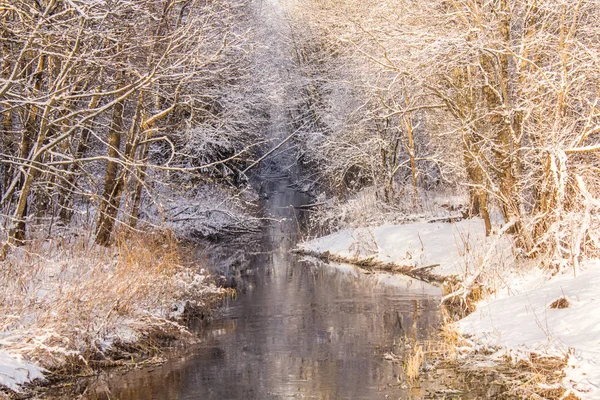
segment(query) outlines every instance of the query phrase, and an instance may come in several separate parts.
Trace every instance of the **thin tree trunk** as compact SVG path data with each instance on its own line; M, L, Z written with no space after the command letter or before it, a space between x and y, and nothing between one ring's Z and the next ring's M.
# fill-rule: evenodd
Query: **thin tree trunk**
M32 155L32 159L28 170L25 175L21 179L21 185L19 197L13 216L12 226L9 230L8 237L8 245L23 246L26 236L26 223L25 219L28 212L28 198L34 178L37 174L37 170L33 165L39 160ZM30 105L26 118L20 148L21 159L29 159L34 143L34 139L38 125L40 109L34 105ZM43 74L45 69L46 59L45 55L38 58L38 64L35 72L34 81L34 91L40 92L43 82ZM41 119L38 135L38 143L41 143L45 138L45 131L46 121ZM48 105L45 109L48 110Z
M11 146L13 131L12 112L7 106L2 113L2 147L3 151L10 152L9 147ZM2 58L1 69L3 72L3 76L4 80L8 80L10 77L10 50L7 38L7 34L4 30L1 37L2 41L2 45L1 49L2 53ZM11 175L13 168L8 165L10 164L2 164L2 180L1 184L2 194L4 194L5 188L7 188L11 179ZM2 22L6 23L9 21L4 21Z
M411 171L411 178L413 190L413 205L417 206L416 205L418 201L418 174L416 162L416 156L414 136L414 129L411 112L407 115L403 115L403 119L405 127L407 138L407 142L406 149L409 156L409 159ZM408 107L408 100L407 105Z
M135 179L135 186L132 197L131 202L132 206L129 223L130 227L135 229L139 218L139 214L141 205L142 194L143 188L145 182L146 174L147 167L145 163L149 153L150 143L144 143L140 157L140 161L145 164L137 169ZM150 131L146 136L145 140L149 140L153 134Z
M505 51L498 54L499 63L494 66L495 58L487 55L482 57L481 63L489 82L484 88L484 94L490 115L496 171L499 191L498 196L501 203L501 209L505 222L510 222L514 225L509 231L517 236L522 247L528 252L532 246L531 241L525 227L521 213L519 182L516 175L520 167L520 137L515 134L515 127L517 132L522 128L518 126L520 122L518 115L513 121L514 116L507 115L508 110L513 110L513 100L512 79L511 68L515 68L511 63L511 57ZM511 12L508 0L500 0L500 18L499 32L506 47L511 46Z
M113 111L109 132L109 137L108 162L105 177L104 189L102 194L96 231L96 243L105 246L109 244L118 211L116 206L117 198L117 193L120 189L118 186L120 166L118 161L119 153L123 131L124 105L124 99L115 104Z
M482 163L484 162L482 154L481 142L476 135L476 131L480 131L484 129L480 122L468 120L466 116L471 115L476 108L479 101L480 90L473 90L472 84L474 77L470 66L465 68L456 68L454 72L454 78L456 86L464 90L464 93L457 98L457 105L462 111L457 117L464 121L464 126L462 135L463 143L463 157L469 185L469 204L468 217L481 216L484 221L486 236L490 236L492 228L488 205L488 183ZM475 131L468 126L475 125Z
M136 170L134 188L131 201L132 203L129 226L135 228L137 225L141 203L143 187L146 179L147 159L152 138L154 134L156 123L167 116L178 106L179 100L179 95L181 88L181 83L175 91L175 97L171 106L149 118L142 112L142 121L140 129L142 138L142 152L139 160L144 164ZM160 109L162 101L157 93L155 100L155 110ZM135 159L135 154L137 150L138 141L132 151L132 159Z
M22 245L25 238L25 220L27 216L28 208L28 197L31 191L33 183L40 172L38 165L44 154L37 151L42 147L48 132L48 115L53 105L50 101L46 106L40 120L40 124L38 136L35 145L31 151L31 155L26 168L24 168L25 172L24 182L21 188L16 208L13 217L13 227L9 230L8 239L8 245Z
M115 167L107 170L103 199L104 209L101 204L101 213L97 232L96 243L103 245L108 245L115 225L118 213L124 193L125 185L127 181L127 168L120 168L116 162L111 166L109 160L109 167ZM125 146L123 155L125 163L129 166L133 164L134 158L134 154L137 148L138 136L142 123L141 124L144 96L144 91L140 91L136 105L136 109ZM122 109L121 114L117 121L120 127L118 135L111 130L111 135L110 140L114 139L116 144L120 147L122 137L123 123ZM117 151L111 157L110 152L115 150L112 145L109 151L109 158L115 158L119 155ZM113 122L115 118L113 114Z
M481 216L484 221L485 226L486 236L490 235L492 227L488 207L488 193L486 189L485 178L483 168L480 164L481 161L479 145L475 140L473 133L464 133L464 157L467 175L469 181L471 185L469 189L470 198L469 217Z
M75 163L68 169L69 174L59 194L58 205L59 203L59 220L65 224L69 223L72 217L73 213L72 209L73 205L73 192L77 181L78 173L81 168L80 163L76 160L83 157L87 151L91 130L89 126L93 124L93 119L89 124L89 125L82 128L77 148L74 155L75 159ZM101 96L95 95L90 101L88 108L91 110L97 107ZM99 87L97 91L100 91Z

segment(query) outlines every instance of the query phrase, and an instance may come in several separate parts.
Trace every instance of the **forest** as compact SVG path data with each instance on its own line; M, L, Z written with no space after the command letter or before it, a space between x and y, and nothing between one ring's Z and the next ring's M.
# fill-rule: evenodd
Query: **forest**
M310 201L291 207L301 211L303 228L296 253L333 263L341 262L425 280L441 287L438 302L444 307L443 330L456 338L445 346L469 351L448 352L464 366L485 347L504 364L524 362L536 371L535 358L550 359L557 365L545 376L526 385L511 381L506 391L518 398L597 398L600 394L599 322L600 195L600 2L589 0L0 0L0 286L0 395L12 396L52 375L49 385L79 374L93 374L105 366L123 366L126 358L145 357L190 334L184 319L216 309L237 290L226 273L212 269L213 258L195 256L194 249L225 254L224 246L251 237L273 236L271 224L291 219L269 209L276 196L264 191L277 175ZM421 342L416 339L403 365L411 383L419 371ZM510 320L524 307L531 311L519 327Z

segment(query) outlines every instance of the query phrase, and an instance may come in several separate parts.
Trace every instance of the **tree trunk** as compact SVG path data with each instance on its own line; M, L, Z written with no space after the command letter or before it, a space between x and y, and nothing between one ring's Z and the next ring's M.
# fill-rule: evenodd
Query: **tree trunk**
M145 143L142 148L141 156L140 157L140 161L144 163L142 166L137 169L136 173L133 193L131 201L132 206L131 211L129 223L130 227L135 229L139 218L139 213L141 205L142 194L143 188L145 182L146 174L146 168L145 161L148 156L150 144L149 143ZM145 140L149 140L151 137L151 132L146 136Z
M11 150L13 131L12 112L7 106L2 112L2 128L1 132L2 138L2 149L9 154ZM1 66L3 73L3 79L8 80L10 77L10 64L9 60L10 56L10 51L6 33L4 30L1 37L2 41L2 61ZM1 191L3 195L10 182L12 173L14 169L8 164L2 164L2 172Z
M469 208L468 217L481 216L484 221L486 236L490 235L492 228L488 205L489 194L488 189L489 180L485 174L484 165L484 159L481 146L482 140L477 134L485 129L480 121L471 119L480 102L480 90L474 88L472 84L475 78L474 74L469 66L465 68L455 68L454 73L454 84L461 90L456 99L457 111L455 116L461 120L463 124L462 140L463 144L463 156L469 189Z
M480 165L481 161L479 145L476 141L472 132L464 133L464 157L467 174L468 179L471 185L469 189L470 198L469 217L480 216L483 218L485 226L486 236L490 235L492 226L488 208L488 193L486 189L486 185L483 167Z
M511 64L512 58L503 50L497 57L482 54L481 65L487 79L483 91L488 109L493 153L494 152L496 177L501 211L506 223L513 223L513 227L508 231L516 235L521 246L528 252L532 246L531 241L524 225L521 209L519 183L517 174L521 164L519 158L521 145L519 136L514 133L521 130L519 116L515 117L510 112L514 107L513 79L515 66ZM511 12L509 2L505 0L500 0L500 10L499 32L505 47L511 47Z
M148 118L140 108L142 118L142 122L140 127L142 146L142 152L139 160L144 164L136 170L134 188L132 196L132 206L129 224L131 228L136 228L138 220L143 188L146 176L147 164L147 159L151 142L157 122L166 117L179 105L179 96L181 88L181 83L175 91L175 96L171 106L156 114ZM162 104L161 97L157 94L155 98L155 102L154 109L159 110ZM135 159L135 154L137 150L138 141L135 145L131 151L132 155L132 159Z
M8 233L8 245L20 246L24 244L26 233L26 218L28 211L28 199L33 182L38 170L36 169L34 164L39 161L39 157L31 154L34 143L34 138L40 124L37 143L40 144L45 140L46 122L42 117L41 122L38 116L40 109L34 105L30 105L24 126L20 148L20 152L21 158L26 160L31 158L27 171L21 179L19 198L13 216L12 225ZM34 78L34 88L35 92L39 92L42 87L46 60L46 56L40 56ZM49 110L49 105L47 105L45 110Z
M123 196L127 180L128 170L124 167L119 174L119 165L115 161L114 165L110 165L111 161L109 161L105 184L105 189L103 197L104 209L101 203L101 211L96 240L97 243L105 246L109 244ZM134 116L127 139L123 155L125 163L130 167L133 163L138 140L138 133L143 124L141 123L144 97L144 91L140 91L137 102ZM113 120L119 124L118 134L111 129L111 134L110 141L114 140L117 147L112 146L112 142L110 142L109 157L114 158L118 157L118 146L120 146L123 127L123 105L121 102L120 111L121 115L116 120L113 114ZM112 150L114 154L110 156Z
M416 206L418 199L418 175L416 161L416 155L414 137L414 128L412 119L412 115L409 113L402 116L405 127L407 138L406 150L409 156L409 159L411 171L411 178L413 190L413 206ZM407 105L408 107L408 100Z
M96 243L105 246L109 244L118 211L117 203L118 195L120 189L118 184L119 180L118 176L120 170L120 166L118 160L123 130L124 99L115 104L113 111L112 118L109 130L109 137L108 162L105 177L104 189L102 194L96 231Z
M81 131L77 148L74 155L75 159L75 163L68 169L69 174L63 185L59 194L58 205L59 203L59 219L65 225L69 223L73 214L73 192L76 185L79 170L81 169L81 164L76 160L81 158L87 153L89 138L91 134L91 130L89 126L85 126ZM90 101L88 108L90 110L95 109L98 105L101 96L95 95ZM88 123L93 126L93 120Z

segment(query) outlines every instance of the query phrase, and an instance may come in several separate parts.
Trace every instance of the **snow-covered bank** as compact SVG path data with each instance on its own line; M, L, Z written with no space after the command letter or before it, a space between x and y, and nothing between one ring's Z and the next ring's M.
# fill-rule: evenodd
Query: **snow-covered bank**
M486 238L482 221L474 219L451 223L416 223L344 230L300 245L301 252L325 255L360 264L370 260L406 267L397 272L416 271L426 268L440 278L455 277L460 283L454 287L470 288L476 282L487 287L489 297L477 303L475 311L455 324L456 330L465 337L460 349L463 355L478 350L486 350L490 361L506 362L508 354L513 361L532 360L531 355L564 359L569 356L562 383L566 396L570 393L582 399L600 399L600 260L583 263L580 271L566 270L554 276L549 271L515 260L509 235L496 234Z
M20 356L16 355L12 356L4 351L0 351L0 386L3 386L14 391L19 391L20 387L19 386L37 379L44 380L44 369L38 366L23 360Z
M158 232L142 234L122 235L114 246L109 248L98 246L83 236L57 240L36 240L24 247L14 249L4 261L0 262L0 284L3 288L0 298L0 397L4 387L17 392L23 385L44 377L46 370L51 371L53 378L92 373L103 366L121 365L127 360L138 362L155 355L159 344L189 336L185 326L176 322L188 312L205 312L218 303L224 292L210 281L207 273L185 256L184 250L169 233Z
M473 346L498 349L492 357L501 357L509 354L513 360L528 358L530 353L563 358L569 355L569 363L565 371L564 386L581 398L600 399L600 261L587 263L584 270L573 276L573 271L567 271L548 280L533 278L523 283L518 288L516 281L510 296L504 290L499 296L494 296L479 303L476 311L457 323L458 331L473 341Z
M434 277L441 279L453 276L463 280L475 273L482 260L486 260L486 268L503 268L511 263L512 257L511 245L506 237L496 237L486 238L483 220L472 219L451 223L430 223L422 222L399 225L384 225L371 228L346 229L299 245L300 251L319 254L329 254L349 262L361 264L371 261L397 266L396 270L406 273L421 271L427 271Z

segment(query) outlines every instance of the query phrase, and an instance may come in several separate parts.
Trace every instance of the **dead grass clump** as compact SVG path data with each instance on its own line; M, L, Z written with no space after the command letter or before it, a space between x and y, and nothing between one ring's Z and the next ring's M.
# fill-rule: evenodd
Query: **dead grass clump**
M552 309L561 309L568 308L570 305L569 301L564 297L560 297L560 298L551 303L549 307Z
M405 372L407 379L410 384L414 384L418 379L420 375L420 370L423 364L424 360L424 353L423 348L420 344L415 344L410 353L407 355L404 367Z
M98 365L109 364L120 358L135 358L154 355L167 342L186 334L186 328L171 320L184 314L186 302L192 304L199 310L205 298L221 296L221 292L196 270L184 267L179 245L171 233L165 232L150 233L119 234L114 246L110 248L100 247L85 239L86 235L53 241L37 240L24 247L15 249L0 265L0 284L4 289L0 295L0 348L12 354L19 355L59 374L71 376L91 373Z
M440 334L442 339L437 351L430 349L426 352L427 356L443 363L450 363L458 372L470 374L481 374L485 380L490 379L501 389L501 398L554 399L564 399L567 393L561 383L564 376L563 371L567 364L568 358L549 357L531 353L527 357L515 359L508 356L501 360L496 362L493 368L487 370L481 367L481 363L490 364L490 355L495 353L497 349L489 348L473 348L468 339L461 336L454 327L455 315L445 307L443 307L444 323ZM468 348L472 350L461 350Z
M479 283L475 283L468 288L464 287L462 282L455 279L447 279L443 284L443 288L444 306L448 315L452 321L457 321L471 314L476 308L476 304L490 295L491 291L487 288Z
M566 393L565 388L560 384L564 376L563 370L567 364L568 357L562 358L541 356L535 353L531 353L527 359L520 359L516 364L507 359L507 365L497 369L504 374L504 379L509 389L507 394L522 398L563 399Z

